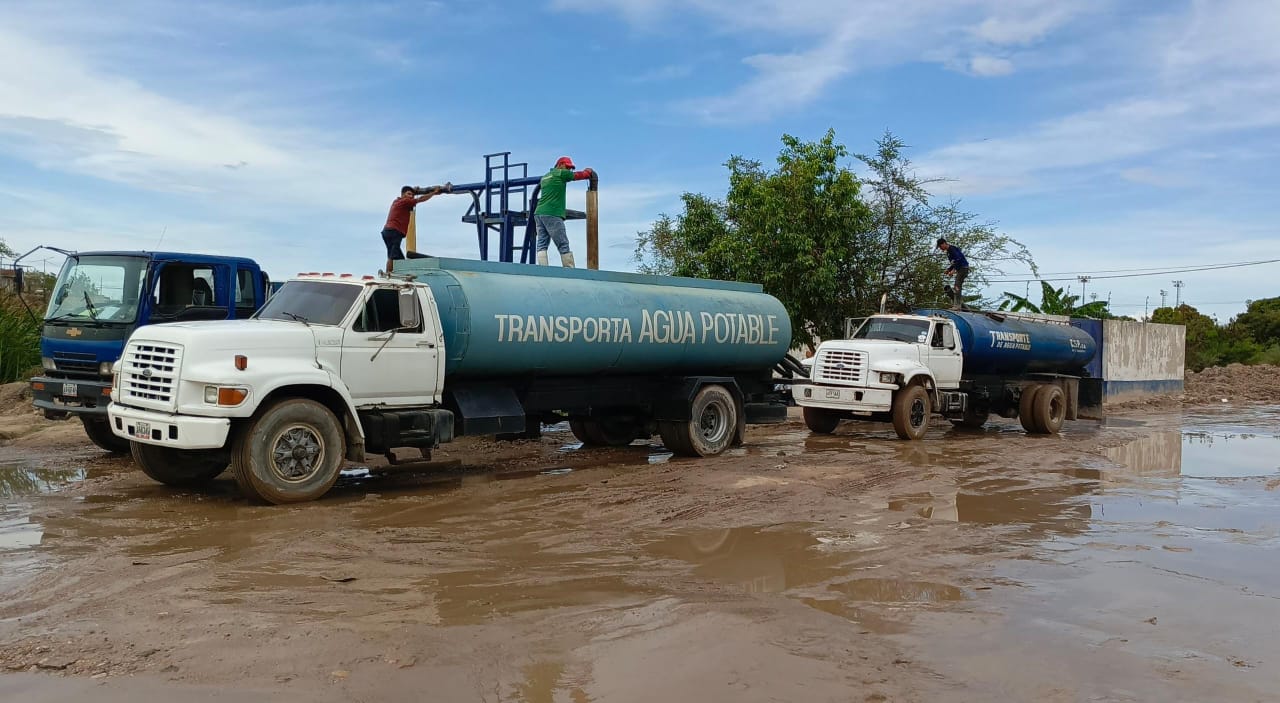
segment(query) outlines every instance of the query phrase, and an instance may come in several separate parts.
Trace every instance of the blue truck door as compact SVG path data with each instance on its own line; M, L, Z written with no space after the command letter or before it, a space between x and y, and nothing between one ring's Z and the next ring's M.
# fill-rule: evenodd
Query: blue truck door
M247 319L263 304L264 299L259 270L255 267L242 264L236 267L234 278L234 311L233 318L238 319Z

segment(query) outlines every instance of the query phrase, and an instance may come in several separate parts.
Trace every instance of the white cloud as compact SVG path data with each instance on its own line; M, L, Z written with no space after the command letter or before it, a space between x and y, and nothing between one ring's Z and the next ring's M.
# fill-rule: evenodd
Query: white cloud
M1224 137L1248 130L1280 128L1280 50L1275 42L1266 42L1254 25L1273 26L1280 37L1280 8L1256 12L1244 11L1258 6L1249 2L1214 3L1215 12L1207 13L1198 5L1175 21L1167 21L1142 34L1132 33L1125 38L1141 58L1136 63L1161 67L1155 78L1138 71L1121 85L1121 92L1102 104L1036 123L1005 135L957 143L937 149L921 158L922 173L957 178L950 190L957 195L1012 189L1054 188L1054 179L1087 167L1094 179L1110 175L1152 185L1172 185L1190 180L1187 174L1156 173L1149 165L1133 161L1162 159L1216 142L1215 150L1225 157L1234 150L1221 145Z
M387 178L403 168L395 160L396 135L365 136L350 128L340 138L284 120L253 119L252 110L241 104L234 112L214 109L160 94L125 76L103 71L75 50L8 28L1 28L0 37L0 147L44 169L86 175L149 190L208 194L260 203L264 200L343 210L361 210L384 198ZM444 160L427 154L419 145L414 151L425 171Z
M1009 60L1004 58L982 55L971 57L969 68L970 72L975 75L985 77L997 77L1011 74L1014 70L1014 64Z
M1065 6L1055 0L964 0L942 4L929 0L864 0L855 4L816 0L689 0L679 3L662 0L552 0L553 9L615 13L642 30L660 32L667 28L659 19L680 17L679 27L687 28L693 21L702 20L713 34L740 34L766 43L787 45L788 50L760 52L742 59L753 70L745 81L720 93L676 102L675 111L713 123L754 122L802 110L829 90L837 81L860 70L912 61L931 61L985 76L1005 75L1013 70L1010 61L986 55L982 50L995 45L1031 44L1074 19L1084 6ZM979 58L960 62L957 57L977 54Z
M655 83L671 81L689 77L693 72L693 64L672 64L654 68L641 73L630 78L629 81L633 83Z
M1081 3L1073 2L1046 6L1036 4L1013 9L1009 14L988 16L973 29L974 35L981 40L996 45L1026 45L1042 39L1053 30L1064 24L1082 9Z

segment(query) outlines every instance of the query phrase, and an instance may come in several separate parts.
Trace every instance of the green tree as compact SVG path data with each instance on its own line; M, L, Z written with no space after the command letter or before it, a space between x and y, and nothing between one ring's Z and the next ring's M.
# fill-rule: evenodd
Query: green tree
M1007 310L1011 312L1029 312L1041 314L1068 315L1098 319L1112 319L1116 317L1110 313L1107 302L1100 300L1077 306L1080 296L1070 295L1062 288L1055 288L1046 281L1041 281L1041 301L1038 305L1026 297L1010 292L1003 293L1003 298L999 306L999 310Z
M1232 363L1252 363L1263 350L1241 327L1220 327L1215 320L1186 304L1182 304L1175 308L1166 307L1158 308L1152 313L1151 322L1185 325L1186 331L1186 366L1192 370L1199 371L1206 367L1224 365Z
M1263 346L1269 346L1280 343L1280 297L1273 297L1248 302L1247 311L1234 318L1232 325L1238 326L1256 342Z
M952 202L937 207L928 202L927 182L917 178L902 153L906 146L890 133L878 141L876 154L857 157L871 172L863 182L844 164L849 155L830 129L820 141L808 142L784 134L775 169L737 155L728 160L729 186L723 201L701 194L684 193L682 212L678 216L661 215L649 229L638 234L635 257L642 272L757 282L784 304L791 316L795 342L812 342L814 337L831 338L842 335L844 319L876 312L883 294L893 310L942 304L945 258L935 252L934 242L941 236L963 248L973 265L969 281L975 290L1006 261L1018 261L1035 268L1027 249Z

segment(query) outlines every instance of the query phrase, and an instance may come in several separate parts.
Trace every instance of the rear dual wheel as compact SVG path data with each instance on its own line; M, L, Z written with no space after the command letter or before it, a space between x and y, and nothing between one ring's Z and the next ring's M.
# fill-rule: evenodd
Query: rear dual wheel
M677 455L705 457L721 454L733 441L738 427L738 407L734 397L723 385L706 385L695 395L690 408L692 418L688 421L659 421L659 432L666 447Z
M1030 434L1057 434L1064 424L1067 410L1066 394L1058 384L1036 384L1024 388L1019 406L1019 420L1025 430Z
M597 418L595 419L571 420L570 427L574 436L586 446L603 446L620 447L629 445L640 436L641 428L639 424L631 420L610 418Z

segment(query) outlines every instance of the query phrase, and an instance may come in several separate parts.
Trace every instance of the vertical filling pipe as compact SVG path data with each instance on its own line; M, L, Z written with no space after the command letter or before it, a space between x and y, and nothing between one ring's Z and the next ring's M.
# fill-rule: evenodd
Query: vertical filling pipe
M599 234L598 223L598 174L593 170L589 180L588 190L586 194L586 227L587 249L587 268L593 270L599 270L599 263L598 238Z

